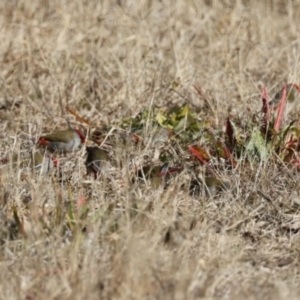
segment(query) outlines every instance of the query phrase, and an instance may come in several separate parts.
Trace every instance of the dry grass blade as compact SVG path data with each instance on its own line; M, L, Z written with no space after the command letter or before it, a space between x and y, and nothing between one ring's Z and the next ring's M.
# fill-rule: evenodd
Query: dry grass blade
M84 118L78 114L75 110L70 108L67 106L66 105L66 110L74 116L76 117L76 119L82 123L86 124L86 125L90 126L90 123Z
M18 207L14 206L12 208L14 220L16 225L18 229L18 231L21 235L25 236L25 232L22 220L20 219L17 208Z
M216 118L217 115L215 110L212 104L210 99L209 99L198 85L194 84L193 85L193 86L196 91L200 97L200 98L204 100L205 103L210 110Z
M282 213L280 209L271 197L267 195L263 192L261 190L257 190L257 193L270 203L275 209L279 215L282 215Z

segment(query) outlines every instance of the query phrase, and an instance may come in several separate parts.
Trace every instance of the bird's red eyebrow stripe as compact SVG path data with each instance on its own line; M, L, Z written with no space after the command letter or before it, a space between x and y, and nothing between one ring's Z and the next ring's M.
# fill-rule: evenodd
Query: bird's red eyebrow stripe
M80 130L76 129L74 131L78 134L83 144L85 141L86 137L85 136Z
M42 145L48 146L49 145L49 141L48 141L44 138L40 137L42 138L39 138L38 143Z

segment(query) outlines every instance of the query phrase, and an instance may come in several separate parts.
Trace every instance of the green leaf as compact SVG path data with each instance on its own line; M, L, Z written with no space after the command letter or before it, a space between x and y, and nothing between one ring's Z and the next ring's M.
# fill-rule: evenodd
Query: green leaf
M268 157L269 153L269 148L266 144L266 142L263 136L259 130L257 129L255 129L252 133L250 139L250 140L246 148L246 152L251 158L255 158L255 156L259 156L259 157L262 161L266 161Z
M158 125L165 126L165 122L167 121L167 117L160 111L159 111L156 116L156 121L160 124Z

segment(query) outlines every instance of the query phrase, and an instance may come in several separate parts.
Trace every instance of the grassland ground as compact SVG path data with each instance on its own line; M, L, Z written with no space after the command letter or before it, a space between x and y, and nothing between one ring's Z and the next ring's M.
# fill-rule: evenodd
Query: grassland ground
M85 173L85 147L74 153L59 156L60 168L43 175L24 165L1 163L0 192L0 299L288 299L299 299L300 229L299 207L300 203L299 171L291 164L279 164L275 157L245 165L241 156L234 168L218 167L227 187L212 190L201 187L196 194L190 194L189 185L191 180L187 166L171 179L165 188L147 181L143 184L130 180L128 174L134 164L157 163L161 150L167 148L174 159L173 164L191 161L188 144L176 144L176 134L171 143L154 139L156 127L149 121L139 133L147 143L142 146L112 149L112 168L96 180ZM92 135L109 133L112 128L119 130L127 119L154 108L162 111L187 104L199 121L210 125L213 132L223 132L228 116L247 125L261 109L261 89L266 86L270 95L274 95L285 83L300 83L299 47L300 1L214 0L185 1L79 0L68 1L50 0L2 0L0 4L0 77L0 155L2 159L17 154L20 160L28 159L38 137L43 133L65 128L70 124ZM284 122L294 119L298 125L299 111L294 110ZM249 126L244 127L245 135Z

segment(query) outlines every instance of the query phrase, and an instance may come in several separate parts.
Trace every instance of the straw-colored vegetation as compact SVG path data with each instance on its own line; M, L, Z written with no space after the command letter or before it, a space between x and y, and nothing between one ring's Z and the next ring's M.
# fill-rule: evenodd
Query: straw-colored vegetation
M0 299L298 299L300 290L299 265L300 258L299 213L300 201L298 148L299 126L295 109L280 122L266 106L262 114L262 88L266 86L270 98L287 83L300 83L299 47L300 1L284 0L256 1L204 0L153 1L97 0L5 0L0 2L0 77L1 160L0 195ZM97 180L86 174L85 161L86 153L85 146L74 153L55 155L60 166L43 175L29 162L38 149L36 142L41 134L67 128L68 124L88 134L87 146L105 145L110 161ZM160 168L167 161L170 167ZM153 168L157 175L147 172Z

